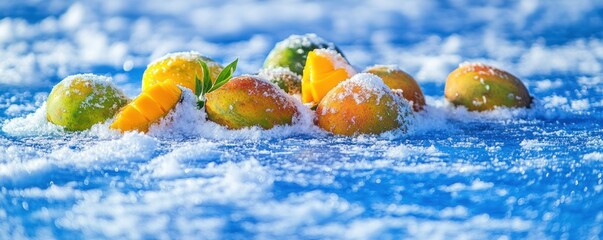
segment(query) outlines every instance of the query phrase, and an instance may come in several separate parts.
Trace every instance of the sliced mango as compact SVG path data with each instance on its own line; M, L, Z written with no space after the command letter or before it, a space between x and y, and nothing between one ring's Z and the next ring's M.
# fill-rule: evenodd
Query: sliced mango
M161 116L167 112L167 111L162 110L160 104L156 102L150 97L147 94L143 93L138 96L138 98L133 102L132 106L138 110L146 119L150 121L158 117L156 116Z
M123 108L121 110L117 115L115 121L111 124L111 128L119 130L123 132L137 130L137 131L146 132L151 124L156 122L166 115L170 111L174 108L180 99L182 92L173 81L164 81L156 84L143 91L137 98Z
M127 131L138 130L144 132L148 131L148 127L147 123L150 122L145 118L143 114L135 108L128 105L122 109L118 114L118 116L114 122L112 123L111 128L120 130L123 132Z
M335 52L322 49L317 49L309 52L302 78L302 102L305 103L317 104L327 93L341 82L351 77L354 73L350 72L351 66L339 55ZM349 66L342 67L340 63L336 69L335 61L341 61Z
M152 88L147 89L140 94L144 94L150 97L159 104L159 105L163 111L169 111L172 106L173 108L173 103L179 100L180 94L178 94L178 92L174 92L173 89L164 87L165 84L159 84L160 87ZM175 85L171 84L166 84L169 86L174 86L175 88ZM152 97L154 96L163 96L154 98ZM165 94L165 92L168 92L172 94ZM176 86L176 90L177 90L180 91L179 90Z
M322 99L329 91L335 87L342 81L346 80L348 77L348 73L343 69L338 69L333 72L329 72L330 75L323 78L322 76L317 77L315 81L311 82L312 90L312 95L313 99Z

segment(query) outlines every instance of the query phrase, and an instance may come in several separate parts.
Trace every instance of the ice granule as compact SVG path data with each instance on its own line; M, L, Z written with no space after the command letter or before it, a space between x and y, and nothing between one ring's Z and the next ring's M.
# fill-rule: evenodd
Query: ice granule
M299 78L301 78L302 77L292 71L288 68L282 67L275 67L273 68L265 68L260 70L258 74L258 76L268 79L273 79L277 77L277 76L290 75L295 76Z
M88 81L93 84L96 85L101 85L107 87L111 87L116 88L114 84L112 82L112 78L110 77L98 75L90 73L86 73L84 74L79 74L71 75L63 79L60 83L67 87L71 86L74 82L75 81L81 80ZM86 84L90 84L87 81Z
M592 160L603 161L603 153L599 152L593 152L591 153L590 153L583 155L582 159L585 160Z
M177 52L169 53L159 58L154 60L146 66L148 67L155 65L163 61L170 59L170 60L181 59L192 62L201 59L203 59L208 66L208 68L211 68L219 65L220 64L214 61L206 61L210 59L209 58L196 51L185 51L181 52Z
M286 39L276 44L276 48L294 48L292 49L303 47L309 47L313 45L317 46L326 45L330 50L335 48L334 44L330 43L313 33L302 35L291 35Z

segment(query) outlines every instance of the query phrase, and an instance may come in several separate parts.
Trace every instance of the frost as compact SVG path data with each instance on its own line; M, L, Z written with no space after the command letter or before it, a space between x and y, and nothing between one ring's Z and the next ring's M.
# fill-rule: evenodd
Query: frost
M587 160L603 161L603 153L601 152L591 152L593 153L589 153L582 156L582 159Z
M571 102L571 108L575 111L583 111L588 110L590 106L589 101L588 99L583 99L579 100L575 100Z
M147 69L148 68L159 63L167 60L169 65L176 59L182 59L191 62L195 62L201 59L205 60L206 63L211 72L212 68L221 66L220 65L220 64L214 61L208 61L209 59L200 53L195 51L189 51L185 52L174 52L166 54L163 56L154 60L147 65Z
M284 48L288 48L297 49L302 47L319 46L326 45L330 49L336 49L333 43L328 42L320 37L313 33L303 35L291 35L284 40L278 43L275 48L283 49Z

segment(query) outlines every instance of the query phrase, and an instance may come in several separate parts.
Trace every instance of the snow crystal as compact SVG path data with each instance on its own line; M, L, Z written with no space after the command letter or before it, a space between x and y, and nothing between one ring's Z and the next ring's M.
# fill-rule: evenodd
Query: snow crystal
M278 76L287 75L292 75L300 78L302 77L293 72L288 68L282 67L276 67L274 68L267 68L261 69L258 75L264 78L268 79L272 79Z
M396 147L388 149L385 153L384 156L388 158L403 160L407 160L413 157L418 157L422 156L431 157L438 157L446 155L438 150L435 146L425 147L417 147L402 145Z
M377 99L380 99L383 95L388 94L393 95L390 88L385 84L381 78L373 74L367 73L361 73L355 75L348 80L341 82L339 85L344 88L345 91L335 98L342 98L353 94L357 104L360 104L364 100L368 99L370 96L357 95L360 94L377 94ZM356 93L352 92L354 86L360 86L364 90L360 93Z
M12 135L19 136L29 136L52 135L57 135L63 132L62 127L53 124L48 121L47 118L46 104L45 103L33 113L28 115L24 117L15 118L8 121L2 126L2 131Z
M583 155L582 158L584 160L590 160L603 161L603 153L601 152L593 152Z
M544 147L549 146L551 146L551 143L540 141L536 139L527 140L526 138L526 140L522 140L520 143L520 146L524 149L529 150L542 151Z
M459 72L455 76L472 72L476 72L481 75L498 77L499 78L512 80L517 78L505 71L485 64L480 62L464 62L459 64L459 68L463 70ZM485 85L483 78L479 78L480 82Z
M492 188L494 184L490 182L484 182L478 179L476 179L468 186L462 183L455 183L448 186L442 187L443 192L444 191L451 192L456 192L463 191L467 190L476 191L484 190Z
M598 39L592 39L587 41L579 40L560 46L552 47L548 47L541 44L535 44L528 49L526 49L526 53L521 56L518 66L519 72L526 75L560 73L578 72L585 74L599 74L603 68L603 66L600 61L601 56L597 54L603 47L603 42Z
M174 52L166 54L163 56L154 60L147 65L147 68L157 64L166 60L170 60L181 59L191 62L195 62L199 60L207 57L196 51L189 51L185 52ZM209 68L220 66L220 64L214 61L205 61Z
M362 72L368 72L368 70L373 69L386 69L387 71L387 73L391 73L395 71L402 71L398 65L388 64L389 65L381 64L375 64L377 65L373 65L364 69Z
M575 100L571 101L571 108L575 111L584 111L589 109L590 107L589 100L587 99L582 99L578 100Z
M82 198L84 194L90 194L90 192L84 191L79 190L75 188L75 182L71 182L65 185L61 186L53 184L46 189L42 189L37 187L29 188L21 190L14 190L9 192L9 194L15 197L42 198L57 200L65 200L71 198Z
M98 75L90 73L87 73L83 74L79 74L71 75L63 79L60 84L63 85L68 88L76 81L84 81L89 82L95 85L101 85L107 87L111 87L117 89L112 83L112 78L110 77Z
M275 48L279 48L280 49L285 48L289 48L296 49L302 47L309 47L313 45L316 46L322 46L326 45L330 49L335 49L335 44L328 42L320 37L314 33L310 33L303 35L291 35L284 40L276 44Z
M562 86L563 84L564 83L560 80L562 79L557 79L554 81L552 81L548 79L544 80L535 82L536 88L534 89L538 92L544 92L549 90L558 88Z

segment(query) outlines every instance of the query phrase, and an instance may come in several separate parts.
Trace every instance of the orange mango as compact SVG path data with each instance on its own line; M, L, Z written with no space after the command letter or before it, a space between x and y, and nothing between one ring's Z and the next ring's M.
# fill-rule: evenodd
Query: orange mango
M137 131L146 132L151 124L156 122L166 115L171 110L174 108L180 99L182 92L173 81L162 81L150 87L142 92L137 98L121 109L121 110L117 115L115 120L110 127L122 131L120 132L131 131Z
M309 103L318 104L320 101L327 93L341 82L349 78L355 74L354 70L344 58L336 52L332 50L322 49L317 49L309 52L303 74L302 79L302 103Z
M400 91L394 91L400 93L405 99L413 103L413 110L418 112L422 110L425 105L425 100L424 95L419 85L415 79L410 75L394 66L385 66L377 65L369 68L365 70L365 72L374 74L382 78L384 83L393 90L402 90Z
M232 78L229 82L216 90L207 94L206 97L205 109L210 120L231 129L239 129L247 127L258 126L264 129L269 129L279 125L288 125L292 123L295 116L300 115L293 99L276 86L257 76L245 75Z
M498 107L512 107L516 108L529 107L533 100L524 84L518 78L507 72L481 63L464 63L448 75L445 87L445 96L447 100L456 106L464 106L470 111L481 111L492 110Z
M365 73L361 73L338 85L330 91L318 105L316 111L316 124L321 128L331 133L339 135L352 136L362 134L377 134L396 129L407 130L409 123L409 117L413 114L409 104L390 90L377 75Z

